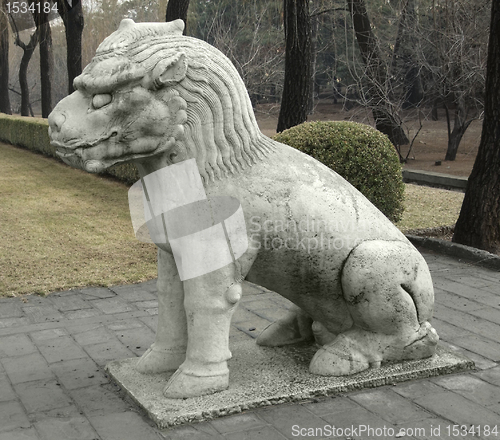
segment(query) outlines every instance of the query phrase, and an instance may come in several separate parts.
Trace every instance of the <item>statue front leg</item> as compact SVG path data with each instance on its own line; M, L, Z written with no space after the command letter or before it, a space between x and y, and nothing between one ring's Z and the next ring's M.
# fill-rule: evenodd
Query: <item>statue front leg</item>
M169 398L184 398L204 395L227 389L229 385L229 373L227 361L231 356L229 349L229 336L231 317L241 297L242 290L241 283L235 281L234 265L231 264L211 273L184 281L185 298L184 303L187 318L188 338L188 344L186 358L184 362L169 380L164 391L165 396Z
M187 343L187 331L186 314L184 308L184 289L177 270L173 255L162 250L158 250L158 280L157 284L159 309L158 314L158 323L155 341L140 359L136 367L137 371L146 374L153 374L176 370L185 360Z

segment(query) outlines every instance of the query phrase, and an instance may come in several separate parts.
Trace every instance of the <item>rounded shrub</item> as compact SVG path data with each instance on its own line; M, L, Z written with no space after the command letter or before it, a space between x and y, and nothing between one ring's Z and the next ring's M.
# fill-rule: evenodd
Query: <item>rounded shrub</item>
M353 122L316 122L304 123L284 131L274 136L275 140L293 147L313 157L334 170L362 193L381 211L393 222L400 221L403 211L404 187L399 159L394 147L387 137L377 130L367 125Z

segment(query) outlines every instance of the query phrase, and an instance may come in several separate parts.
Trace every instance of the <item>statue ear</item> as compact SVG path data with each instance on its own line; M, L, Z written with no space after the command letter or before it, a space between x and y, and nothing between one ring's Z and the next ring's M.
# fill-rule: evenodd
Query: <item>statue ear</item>
M159 61L153 70L151 74L153 84L157 89L165 87L171 86L181 81L185 78L187 69L187 59L185 53L181 52Z

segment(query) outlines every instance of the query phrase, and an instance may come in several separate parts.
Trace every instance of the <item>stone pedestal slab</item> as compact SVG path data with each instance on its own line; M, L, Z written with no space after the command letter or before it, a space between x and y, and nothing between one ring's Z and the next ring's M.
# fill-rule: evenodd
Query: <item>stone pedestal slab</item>
M212 395L183 399L168 399L163 396L163 389L170 374L145 375L138 373L134 368L138 358L115 361L108 364L106 370L112 378L148 415L161 428L210 419L236 413L253 408L270 405L309 399L314 397L338 394L361 389L393 384L404 381L458 372L474 368L474 363L458 353L438 345L435 356L427 359L387 364L377 369L372 369L347 377L324 377L310 374L308 370L310 360L317 349L314 345L304 344L275 348L257 346L253 340L235 342L230 346L234 357L229 363L231 374L229 389Z

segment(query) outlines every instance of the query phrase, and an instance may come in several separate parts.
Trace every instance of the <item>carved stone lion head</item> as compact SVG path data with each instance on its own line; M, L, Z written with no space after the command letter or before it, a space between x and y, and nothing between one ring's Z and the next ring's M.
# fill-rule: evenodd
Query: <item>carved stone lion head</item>
M251 165L273 147L271 141L263 136L257 126L249 98L242 80L232 63L219 51L203 41L182 35L184 24L181 20L165 23L136 23L129 19L124 19L118 29L101 43L94 58L74 82L75 92L58 103L49 117L49 134L59 156L68 164L92 172L100 172L114 164L153 157L159 154L167 154L172 163L194 157L203 179L214 179Z

